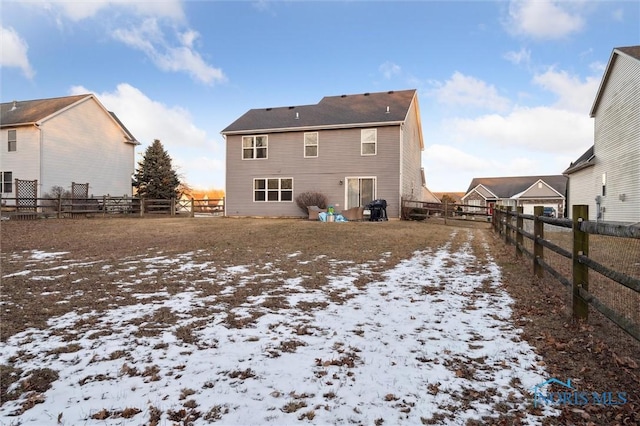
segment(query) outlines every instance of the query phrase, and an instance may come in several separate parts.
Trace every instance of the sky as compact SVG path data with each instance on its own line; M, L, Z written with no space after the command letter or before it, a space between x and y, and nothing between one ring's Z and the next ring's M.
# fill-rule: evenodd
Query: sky
M136 162L155 138L161 140L182 180L194 188L213 189L225 187L225 142L220 132L249 109L314 104L325 96L417 88L425 146L422 157L428 188L435 192L465 192L474 177L560 174L593 144L593 120L589 114L613 48L640 44L640 1L553 0L475 1L202 1L158 0L32 1L2 0L1 15L0 93L2 102L92 93L119 118L141 143L136 152Z
M122 258L85 258L81 252L54 252L37 249L10 254L15 271L1 278L29 280L35 293L46 299L57 287L51 284L67 275L70 285L87 278L81 271L89 265L100 266L115 293L133 295L132 302L120 304L117 296L104 311L76 309L64 315L50 318L46 327L27 329L0 343L0 362L26 372L8 391L27 381L34 365L59 373L51 388L35 396L27 393L0 406L0 424L121 425L148 424L154 410L162 412L157 424L176 424L195 412L201 413L190 424L256 425L311 424L321 425L354 424L422 424L430 418L457 425L506 413L512 421L518 417L524 425L539 425L560 412L547 403L539 403L536 415L529 409L549 388L543 384L550 379L541 357L521 336L522 331L514 323L511 298L502 287L502 270L490 259L484 258L490 249L485 240L477 257L471 246L472 230L461 231L462 244L451 245L458 231L453 230L449 242L436 249L425 249L391 267L365 286L353 285L361 278L371 279L372 264L386 264L389 252L367 264L334 259L324 254L312 259L299 252L284 255L303 264L329 264L331 273L325 286L309 285L308 275L283 280L279 254L251 265L220 265L209 253L166 253L152 249L138 255ZM154 284L159 271L182 288L171 292ZM81 290L71 290L56 303L78 304L73 299L86 297ZM227 317L254 319L237 328L228 326ZM242 288L255 285L257 279L266 284L258 294ZM194 330L185 340L178 331L186 328ZM285 298L278 308L269 300Z

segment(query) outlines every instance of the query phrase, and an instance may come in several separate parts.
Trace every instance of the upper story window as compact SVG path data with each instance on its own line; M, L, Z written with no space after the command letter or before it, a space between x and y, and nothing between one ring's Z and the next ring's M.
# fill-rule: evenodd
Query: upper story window
M254 180L254 201L264 201L287 202L293 201L293 178L259 178Z
M602 176L602 196L606 196L607 195L606 186L607 181L606 180L606 173L603 173Z
M361 155L377 155L377 129L361 129Z
M268 142L268 138L265 134L260 136L244 136L242 139L243 150L242 159L263 159L267 158Z
M0 186L3 193L12 193L13 183L12 172L0 172Z
M8 152L17 151L17 132L14 128L13 130L8 130Z
M304 158L318 157L319 137L317 132L310 133L304 133Z

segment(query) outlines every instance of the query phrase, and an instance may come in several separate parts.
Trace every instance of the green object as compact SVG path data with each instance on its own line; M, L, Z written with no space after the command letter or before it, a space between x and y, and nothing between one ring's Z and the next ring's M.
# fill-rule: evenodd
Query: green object
M333 206L329 206L328 209L328 214L329 214L333 215L334 213L334 208Z

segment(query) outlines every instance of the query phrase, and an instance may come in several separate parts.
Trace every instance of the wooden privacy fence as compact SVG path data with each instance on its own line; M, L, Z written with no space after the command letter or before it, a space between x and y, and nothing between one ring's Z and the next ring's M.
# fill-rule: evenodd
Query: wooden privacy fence
M572 219L543 217L543 207L539 206L534 207L534 215L524 215L520 206L517 212L510 207L496 207L492 221L494 230L504 237L505 242L514 245L516 256L526 255L532 259L533 274L541 278L545 270L571 291L572 314L574 318L584 320L588 319L590 305L635 339L640 340L640 272L635 277L613 269L589 257L590 247L596 249L589 241L589 235L602 235L640 243L640 226L588 221L588 205L575 205L572 211ZM625 299L631 298L629 311L632 319L605 303L589 291L590 276L589 271L594 271L618 285L608 291L621 292L625 289L631 290ZM545 224L567 229L571 236L572 249L568 250L545 239ZM571 261L571 273L568 278L545 261L545 249ZM524 243L525 238L533 241L533 251L528 250ZM634 258L635 264L640 266L640 259ZM624 251L624 244L620 244L620 252Z
M199 215L220 216L224 215L224 199L149 199L133 197L114 197L110 196L83 198L59 196L55 198L32 198L28 210L19 205L17 198L2 198L2 217L12 219L62 218L100 215L104 216L117 214L142 216L149 215L174 215L193 217Z

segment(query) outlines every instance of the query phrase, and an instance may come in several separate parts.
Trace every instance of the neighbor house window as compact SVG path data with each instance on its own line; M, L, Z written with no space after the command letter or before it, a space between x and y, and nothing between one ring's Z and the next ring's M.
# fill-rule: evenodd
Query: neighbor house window
M318 146L319 138L317 132L311 133L304 133L304 157L308 158L311 157L318 157Z
M266 134L261 136L246 136L242 138L243 152L243 159L262 159L267 158L268 140Z
M286 202L293 201L293 178L266 178L264 179L254 179L254 201L259 202L265 201Z
M8 150L9 152L16 151L17 149L17 134L16 130L8 130Z
M0 182L3 194L4 193L12 193L13 183L12 172L0 172Z
M606 173L603 173L602 176L602 196L606 196Z
M376 155L377 151L377 129L361 129L361 155Z

